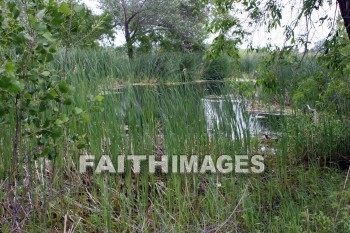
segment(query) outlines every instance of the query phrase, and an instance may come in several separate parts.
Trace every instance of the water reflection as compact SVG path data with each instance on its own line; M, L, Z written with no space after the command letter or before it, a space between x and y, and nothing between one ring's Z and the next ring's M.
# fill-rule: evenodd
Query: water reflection
M256 115L248 113L245 109L244 102L235 98L233 95L223 95L219 96L212 95L202 98L202 103L204 110L205 117L207 126L207 132L211 141L215 135L218 136L230 137L232 140L239 139L243 139L244 135L250 134L255 135L261 131L261 126Z

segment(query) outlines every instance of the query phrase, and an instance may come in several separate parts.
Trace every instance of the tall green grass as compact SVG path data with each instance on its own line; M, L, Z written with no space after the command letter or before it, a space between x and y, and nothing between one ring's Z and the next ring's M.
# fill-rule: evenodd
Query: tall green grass
M20 165L21 172L17 178L18 191L28 211L28 216L23 216L25 232L60 231L72 229L76 232L276 232L350 232L349 209L350 192L348 184L342 193L346 173L338 167L348 162L339 158L348 158L349 121L321 113L319 124L314 123L309 115L296 111L293 116L283 117L278 121L267 121L268 127L278 129L278 141L267 140L252 136L248 130L244 131L243 138L232 140L231 133L238 134L236 127L230 128L232 122L239 128L244 122L237 122L229 94L235 94L231 86L224 84L216 86L185 84L171 87L161 85L146 87L132 86L116 91L114 85L116 80L136 82L140 80L182 80L181 61L188 59L186 69L196 71L202 60L197 57L193 61L185 55L173 54L141 57L131 63L122 56L111 51L77 51L69 52L66 58L62 52L53 65L63 73L62 60L67 58L67 78L72 85L76 87L75 104L86 110L90 107L89 97L104 93L103 112L89 114L89 123L78 122L71 126L67 135L77 132L86 133L87 149L79 150L66 139L61 144L59 155L49 163L50 169L46 172L40 169L42 163L29 156L31 142L25 142L26 148L20 148L23 161ZM187 155L196 154L202 159L207 153L215 159L220 155L263 154L267 170L261 175L247 174L164 174L147 172L147 164L143 164L142 174L133 174L130 161L126 165L126 173L115 175L89 173L82 175L77 172L80 154L92 154L98 158L105 154L111 155L115 165L119 155L141 154L150 155ZM7 194L3 184L6 179L10 162L13 122L3 126L3 132L0 136L0 183L1 187L0 196L5 204L0 208L2 233L10 230L11 216L6 215L6 202ZM222 131L229 131L226 135L217 130L211 141L208 134L202 100L209 95L220 95L226 102L222 106L227 122L222 123ZM262 145L275 148L276 154L261 153ZM244 112L243 121L248 121L248 114L243 104Z
M102 82L109 80L117 83L154 83L177 82L185 82L205 79L210 80L221 80L225 78L230 77L233 73L234 68L231 59L225 56L219 58L212 61L204 60L202 53L189 53L171 52L143 54L137 55L134 59L130 60L118 50L110 49L88 50L74 49L67 51L63 50L57 54L53 65L57 70L67 71L67 75L72 79L83 78L87 80L98 79Z

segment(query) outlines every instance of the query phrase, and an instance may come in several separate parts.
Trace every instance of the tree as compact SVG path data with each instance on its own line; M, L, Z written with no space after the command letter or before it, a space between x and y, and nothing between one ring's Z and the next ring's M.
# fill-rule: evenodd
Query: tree
M107 37L107 38L112 39L114 38L113 34L113 18L107 11L100 15L94 15L86 6L75 1L71 1L67 3L72 10L70 12L69 17L65 24L62 25L60 29L57 33L57 38L61 40L61 45L69 47L97 47L100 40Z
M330 37L335 34L336 26L336 18L329 15L325 9L335 3L331 1L313 0L302 1L301 5L298 1L266 0L261 1L255 0L234 1L226 0L218 1L212 0L203 0L204 3L210 5L212 15L214 16L209 25L209 29L217 35L211 48L210 53L216 55L221 52L232 51L232 47L236 48L248 33L250 28L254 29L265 25L268 33L278 27L283 27L286 43L284 48L292 50L294 46L302 45L306 52L308 49L310 28L315 28L316 22L324 24L327 23L332 26L329 33ZM350 0L337 0L341 15L349 38L350 38ZM306 32L297 36L295 28L303 24ZM293 14L289 12L286 16L284 10L286 5L292 7ZM242 14L246 16L244 19L245 24L248 25L249 29L242 27L242 20L239 18ZM288 23L282 26L282 19L288 18Z
M350 0L337 0L341 14L342 17L344 22L344 25L346 29L349 38L350 40Z
M76 107L73 99L74 89L65 79L65 74L61 75L49 65L54 58L58 43L57 36L59 31L74 12L66 2L59 3L55 1L41 1L31 0L23 1L24 8L17 2L0 0L0 50L1 54L0 61L0 125L3 132L8 131L12 138L12 154L8 181L11 219L13 224L10 232L22 232L24 221L18 219L34 211L32 210L27 211L24 205L24 199L18 197L18 181L26 169L31 170L32 161L42 156L54 161L62 153L60 149L70 138L71 142L75 142L78 148L83 148L85 144L85 136L74 133L68 133L68 129L73 123L88 122L88 112ZM91 106L95 105L98 111L99 103L103 100L103 96L96 96ZM44 203L49 203L46 198Z
M68 84L57 75L54 71L49 69L47 64L51 61L56 50L57 42L53 35L56 27L61 25L62 21L69 14L70 9L66 3L58 4L52 1L46 3L29 0L25 2L25 17L20 17L21 13L20 6L13 2L0 0L0 44L2 56L0 60L0 124L2 129L9 125L8 129L13 136L12 155L9 176L10 203L12 207L11 214L13 219L12 232L22 232L20 224L17 225L17 218L24 214L18 212L21 208L20 199L15 196L19 195L14 188L22 168L19 162L24 160L22 156L27 155L29 160L41 156L55 159L58 152L59 143L62 139L68 122L77 114L68 114L58 111L62 106L70 104L65 100L72 98L72 91ZM82 113L81 109L75 108L75 113Z
M133 59L135 43L143 37L151 34L152 33L162 34L169 33L176 36L186 43L190 42L196 38L201 38L204 33L204 23L205 16L204 12L197 9L196 5L199 1L195 0L180 0L178 1L166 0L101 0L103 9L108 10L114 18L114 26L123 30L129 59Z

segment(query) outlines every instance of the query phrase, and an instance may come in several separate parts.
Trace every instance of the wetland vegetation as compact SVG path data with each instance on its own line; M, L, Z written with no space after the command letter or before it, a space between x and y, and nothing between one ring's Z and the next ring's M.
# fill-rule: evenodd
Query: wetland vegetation
M302 53L296 48L244 50L229 42L220 43L220 36L210 45L202 43L202 33L196 31L196 43L175 30L187 32L189 25L174 25L168 33L148 33L152 17L148 15L148 25L141 24L144 33L132 39L123 47L100 46L96 41L102 36L113 35L111 14L106 6L114 1L100 1L107 12L97 17L74 1L0 1L0 54L0 125L1 129L0 140L0 232L325 232L350 232L350 186L349 182L350 150L350 58L350 47L345 28L340 26L324 43L327 52L310 51ZM197 155L201 162L207 154L215 162L222 155L230 155L234 161L235 155L261 155L264 159L265 171L260 174L231 172L227 174L209 172L201 173L148 172L147 163L141 163L141 173L135 172L130 161L125 162L125 172L121 174L95 174L91 168L84 174L79 173L79 155L110 156L115 165L120 155L155 155L158 159L165 155ZM228 10L231 3L224 7L215 1L210 3L212 15L218 18ZM189 20L213 20L201 14ZM193 10L193 1L183 1L189 4L180 7ZM173 21L158 12L158 20ZM227 29L228 25L218 23L217 28ZM171 9L178 9L178 5L172 3ZM144 1L159 5L155 0ZM314 9L315 5L307 5L309 10ZM148 9L158 10L153 4ZM198 26L202 22L190 21ZM139 1L115 1L137 3Z

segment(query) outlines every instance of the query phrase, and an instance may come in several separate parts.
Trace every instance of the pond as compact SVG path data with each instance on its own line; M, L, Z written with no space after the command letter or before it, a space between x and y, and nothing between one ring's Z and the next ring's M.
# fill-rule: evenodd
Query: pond
M129 86L122 89L118 93L112 96L118 96L118 109L117 114L124 123L128 135L131 131L143 134L151 128L164 138L170 135L174 137L181 137L185 140L186 136L192 136L203 137L204 132L209 141L215 140L220 138L232 141L237 140L244 140L245 137L259 137L270 134L270 128L275 128L276 122L278 123L280 116L266 113L262 114L248 109L247 102L235 94L235 90L228 83L218 82L203 83L172 85Z

